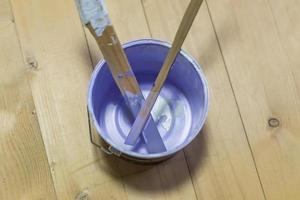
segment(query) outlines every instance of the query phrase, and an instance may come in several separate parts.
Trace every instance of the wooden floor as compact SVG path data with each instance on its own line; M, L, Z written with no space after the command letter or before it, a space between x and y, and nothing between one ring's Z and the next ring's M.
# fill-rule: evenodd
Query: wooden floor
M0 200L69 199L138 199L181 199L185 200L198 199L238 200L279 199L296 200L300 198L300 0L205 0L183 47L194 56L202 66L209 83L210 93L209 115L203 131L193 143L170 160L153 167L146 167L135 165L106 156L91 144L89 140L86 107L87 84L93 67L99 60L101 56L91 35L82 26L73 0L0 0ZM106 0L108 10L122 42L150 37L171 42L189 0Z

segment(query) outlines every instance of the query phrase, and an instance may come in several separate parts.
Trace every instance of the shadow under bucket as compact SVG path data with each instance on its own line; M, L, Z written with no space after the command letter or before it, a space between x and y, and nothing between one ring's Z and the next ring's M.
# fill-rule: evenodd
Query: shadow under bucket
M204 75L196 61L189 55L182 50L178 55L151 113L166 147L167 151L153 154L149 154L142 138L134 147L123 143L129 132L134 120L128 110L121 94L117 86L114 81L105 61L100 61L93 73L90 81L88 95L88 108L95 128L101 137L105 142L108 150L113 154L135 161L148 163L161 161L169 157L185 147L195 138L202 128L208 112L208 90L206 81ZM145 39L126 43L123 47L145 98L146 98L161 68L170 47L170 44L160 41L151 39Z

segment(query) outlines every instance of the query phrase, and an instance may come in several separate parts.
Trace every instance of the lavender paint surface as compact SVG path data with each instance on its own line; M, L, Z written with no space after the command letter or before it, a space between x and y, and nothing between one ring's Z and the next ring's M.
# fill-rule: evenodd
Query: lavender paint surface
M103 139L114 148L127 155L139 158L148 159L160 158L172 155L186 146L194 139L202 128L207 115L208 107L208 92L206 80L199 66L193 58L182 50L177 57L171 70L164 86L151 113L156 123L165 144L167 151L162 153L148 154L143 140L139 140L136 146L132 146L124 144L126 138L134 121L128 111L122 96L113 80L108 68L104 61L99 62L91 77L88 95L88 107L95 126L98 132ZM145 97L147 96L168 52L170 45L164 42L150 39L145 39L131 42L124 45L125 52L139 83Z

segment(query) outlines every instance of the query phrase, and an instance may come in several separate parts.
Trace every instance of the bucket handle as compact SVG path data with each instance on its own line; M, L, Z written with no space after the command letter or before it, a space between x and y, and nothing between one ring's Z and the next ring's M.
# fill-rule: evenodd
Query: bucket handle
M100 149L105 153L108 155L115 155L119 157L120 157L122 153L113 147L109 145L106 146L98 144L97 143L93 141L92 130L91 125L92 121L91 123L91 118L89 113L88 106L87 109L88 120L89 134L91 143Z

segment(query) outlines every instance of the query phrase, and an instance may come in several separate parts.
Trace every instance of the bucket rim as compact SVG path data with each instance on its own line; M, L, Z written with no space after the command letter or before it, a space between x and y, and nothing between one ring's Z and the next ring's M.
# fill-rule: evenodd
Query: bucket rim
M138 158L147 159L158 159L163 157L167 157L174 154L183 149L193 141L198 135L203 127L208 115L209 95L208 83L202 70L201 66L189 53L182 49L181 49L179 53L180 54L191 63L193 67L196 71L203 85L204 101L203 117L202 118L199 126L193 130L190 130L195 134L191 137L190 137L183 143L175 148L168 151L159 153L151 154L145 154L137 153L130 151L118 146L112 141L108 138L102 137L101 132L103 132L96 119L95 114L92 107L92 90L96 79L99 72L105 64L105 60L103 58L98 62L93 71L88 85L87 103L88 111L91 116L91 120L97 131L97 134L106 142L121 153L130 156ZM153 44L160 45L164 47L171 48L171 44L168 42L156 39L148 38L144 38L142 39L134 40L126 42L122 45L123 49L124 49L138 45L147 44Z

